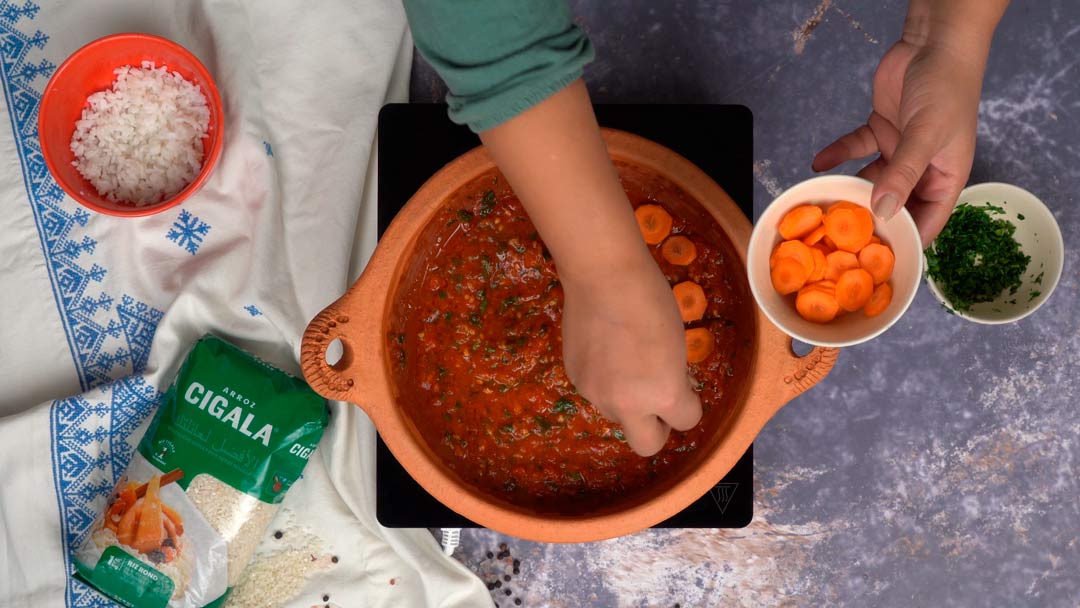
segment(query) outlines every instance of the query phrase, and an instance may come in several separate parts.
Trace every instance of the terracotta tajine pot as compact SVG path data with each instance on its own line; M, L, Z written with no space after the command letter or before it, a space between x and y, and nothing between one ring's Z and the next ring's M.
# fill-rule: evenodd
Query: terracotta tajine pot
M405 410L398 405L386 339L402 281L406 279L415 255L425 246L425 230L435 213L454 198L455 193L495 167L486 150L478 148L454 160L428 180L399 213L382 238L361 277L347 293L320 313L309 325L302 340L301 362L305 377L315 391L330 399L356 403L369 415L390 450L414 479L442 503L478 524L518 537L547 542L581 542L605 539L638 531L660 522L686 508L721 480L740 458L766 423L783 405L821 380L832 369L838 350L818 347L802 358L793 354L791 341L756 308L748 295L746 318L753 319L752 354L746 378L736 379L732 410L713 421L708 440L676 470L621 504L612 504L595 513L561 514L538 512L485 493L460 479L428 447ZM665 147L624 132L605 130L603 136L621 172L654 177L685 193L686 203L675 203L674 211L693 222L697 231L723 241L739 262L730 265L740 273L739 282L746 283L746 253L752 226L727 194L700 169ZM337 339L342 345L342 357L332 365L327 362L326 349Z

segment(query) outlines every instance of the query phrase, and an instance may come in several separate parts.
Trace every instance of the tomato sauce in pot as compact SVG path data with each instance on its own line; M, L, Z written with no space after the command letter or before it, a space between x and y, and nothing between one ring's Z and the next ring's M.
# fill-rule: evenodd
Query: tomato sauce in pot
M750 366L754 326L745 273L729 242L709 219L711 233L705 234L672 207L687 208L696 204L670 183L629 166L617 164L632 205L661 204L674 216L673 232L692 239L698 255L688 266L675 266L662 258L660 244L649 248L671 284L691 279L703 287L708 301L704 319L689 326L709 328L715 339L715 348L705 360L688 366L705 409L702 423L687 432L673 432L663 450L653 457L640 457L630 450L619 426L606 419L575 391L562 366L561 315L563 294L552 259L519 201L495 169L462 188L434 217L422 235L414 260L397 292L387 340L398 401L428 445L455 474L490 495L527 508L570 514L594 511L641 490L693 457L731 410Z

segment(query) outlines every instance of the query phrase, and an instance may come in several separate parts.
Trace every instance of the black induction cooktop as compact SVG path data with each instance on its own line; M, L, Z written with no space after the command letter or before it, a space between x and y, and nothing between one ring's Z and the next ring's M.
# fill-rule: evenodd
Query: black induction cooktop
M736 201L745 215L752 218L752 113L743 106L711 105L597 105L596 112L600 125L635 133L675 150L712 177ZM412 194L434 173L456 157L480 144L476 134L449 121L444 104L389 104L380 111L378 130L378 224L380 236ZM377 519L385 527L480 527L437 501L409 476L379 437L377 449L376 482ZM677 515L655 526L663 528L738 528L750 523L753 512L753 462L752 445L726 477L705 495Z

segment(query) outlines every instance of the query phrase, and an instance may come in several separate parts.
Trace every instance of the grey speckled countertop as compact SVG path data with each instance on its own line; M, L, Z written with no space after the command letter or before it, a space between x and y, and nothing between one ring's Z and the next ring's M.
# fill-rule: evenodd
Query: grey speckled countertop
M503 563L485 556L505 542L521 571L492 594L502 606L590 606L846 605L863 606L1080 606L1080 297L1080 207L1080 3L1075 0L1014 0L996 37L985 82L977 153L971 182L1006 181L1031 190L1052 206L1068 248L1062 281L1053 297L1033 316L1007 327L979 326L945 314L924 287L900 324L869 344L844 350L834 372L820 385L782 410L755 443L757 485L755 522L743 530L649 531L608 542L563 546L533 544L486 531L465 531L458 557L489 581L502 574ZM597 47L598 58L586 75L597 102L734 103L748 105L755 115L755 209L759 213L779 190L809 176L812 154L836 136L857 126L868 115L871 75L882 54L897 37L906 5L903 0L732 0L712 2L625 0L615 3L578 0L574 11ZM414 101L439 101L444 89L418 57L412 87Z

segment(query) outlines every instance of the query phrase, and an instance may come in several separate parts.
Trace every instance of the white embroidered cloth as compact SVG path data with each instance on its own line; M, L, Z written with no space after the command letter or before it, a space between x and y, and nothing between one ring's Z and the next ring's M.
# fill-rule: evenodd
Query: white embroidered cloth
M324 2L189 0L63 2L0 0L0 114L10 118L0 125L0 483L0 606L112 606L110 602L70 576L69 551L81 538L125 465L154 408L156 395L167 387L188 348L203 332L213 332L295 374L300 338L307 321L345 290L373 249L376 237L373 145L378 111L383 102L405 100L412 47L399 1L341 0ZM40 94L56 66L77 48L103 35L137 30L173 39L199 56L214 75L224 102L225 144L219 166L201 191L180 206L146 218L117 218L91 213L63 194L44 167L35 131ZM327 593L332 606L483 606L492 603L482 583L442 552L427 530L383 530L374 518L374 431L368 419L354 406L334 403L331 423L319 451L285 501L294 521L310 528L338 560L333 567L313 575L289 605L323 605Z

